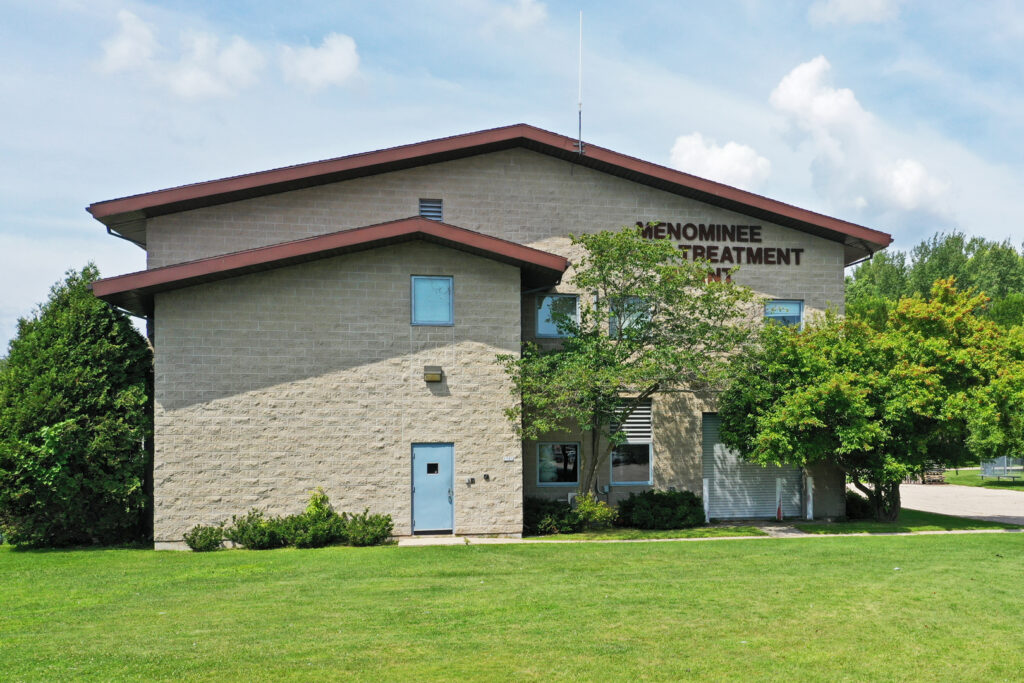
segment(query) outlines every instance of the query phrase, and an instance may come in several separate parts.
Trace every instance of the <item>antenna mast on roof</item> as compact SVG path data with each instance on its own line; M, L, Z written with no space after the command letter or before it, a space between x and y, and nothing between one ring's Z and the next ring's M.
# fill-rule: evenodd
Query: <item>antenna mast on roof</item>
M580 10L579 17L579 52L578 75L578 134L577 151L581 156L584 152L584 146L582 140L582 10Z

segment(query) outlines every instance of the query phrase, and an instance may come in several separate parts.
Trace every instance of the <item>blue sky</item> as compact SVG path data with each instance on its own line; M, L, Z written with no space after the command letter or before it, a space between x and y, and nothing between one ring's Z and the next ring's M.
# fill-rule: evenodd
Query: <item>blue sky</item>
M7 345L19 316L27 315L65 270L94 260L106 276L144 268L144 252L107 234L83 209L91 202L188 183L521 122L572 135L576 129L578 10L584 12L584 140L885 231L904 249L936 231L952 229L1020 245L1024 179L1024 5L1013 2L860 0L566 3L535 0L454 0L450 2L127 2L111 0L4 0L0 33L0 259L0 344Z

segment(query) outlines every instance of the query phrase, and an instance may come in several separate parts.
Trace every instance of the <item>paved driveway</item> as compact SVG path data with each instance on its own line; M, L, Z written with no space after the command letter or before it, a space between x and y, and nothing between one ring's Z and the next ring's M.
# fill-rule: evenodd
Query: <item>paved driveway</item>
M1024 525L1024 492L952 485L935 485L905 484L900 487L901 503L903 507L919 510L977 519Z

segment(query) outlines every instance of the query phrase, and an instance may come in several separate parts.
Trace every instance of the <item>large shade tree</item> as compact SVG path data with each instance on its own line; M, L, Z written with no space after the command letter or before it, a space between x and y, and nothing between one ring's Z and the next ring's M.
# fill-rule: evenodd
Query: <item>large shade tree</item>
M803 330L766 325L752 351L733 360L731 384L719 400L723 442L754 463L806 465L821 462L835 463L870 501L877 520L895 520L900 509L899 483L931 463L952 466L1017 451L1024 445L1024 335L1019 327L1007 332L979 313L986 308L986 297L956 288L952 279L936 281L927 298L916 296L902 299L889 311L882 327L854 319L841 320L833 316L811 323Z
M565 337L552 347L525 342L521 355L500 357L513 382L516 403L507 413L525 438L539 439L552 432L571 429L590 439L590 448L580 455L579 490L586 493L596 487L596 473L626 436L617 426L626 422L638 406L656 394L681 390L698 391L720 386L728 357L748 340L751 331L743 307L754 298L748 289L710 276L714 269L706 260L691 260L668 241L643 239L640 228L629 227L617 232L608 231L571 237L580 257L573 262L572 289L581 293L577 318L574 305L564 310L553 309L552 318Z
M147 344L127 316L94 297L89 286L99 275L91 264L80 271L68 271L65 279L52 287L49 298L30 317L19 320L17 333L0 368L0 528L8 541L24 546L49 546L124 542L146 535L146 480L150 459L144 442L151 429L148 402L152 358Z
M975 289L986 294L990 298L981 313L1006 328L1024 322L1024 257L1009 241L997 242L978 237L969 237L958 231L937 234L921 242L907 253L896 251L880 253L857 267L846 281L846 310L848 315L865 320L876 326L883 325L890 310L900 298L916 295L928 298L933 282L939 279L954 277L959 289Z

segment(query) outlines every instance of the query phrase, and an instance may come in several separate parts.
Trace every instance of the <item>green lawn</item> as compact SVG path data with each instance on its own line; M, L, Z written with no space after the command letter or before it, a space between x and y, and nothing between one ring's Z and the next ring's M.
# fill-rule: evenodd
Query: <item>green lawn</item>
M1015 489L1024 492L1024 479L1009 480L1007 479L998 480L991 477L982 478L980 474L980 470L961 470L958 472L951 470L945 472L945 479L948 484L971 486L982 486L987 488L1008 489Z
M1024 574L1024 534L745 540L699 543L498 545L221 552L210 554L117 550L21 553L0 549L0 678L7 680L682 680L1014 680L1024 668L1024 608L1016 578Z
M656 539L701 538L751 536L767 536L766 532L754 526L706 526L693 528L670 530L647 530L631 528L613 528L609 530L527 537L536 540L623 540Z
M884 533L905 533L922 531L996 529L1001 528L1021 528L1015 525L997 522L976 520L908 509L903 508L898 519L895 523L886 523L862 520L831 523L795 523L795 527L807 533L822 534Z

